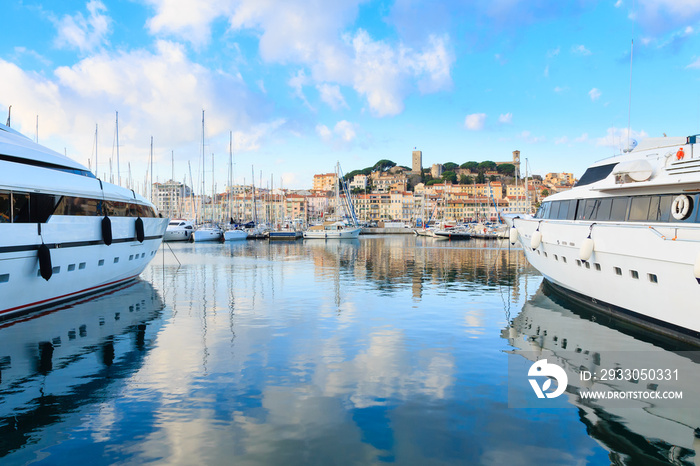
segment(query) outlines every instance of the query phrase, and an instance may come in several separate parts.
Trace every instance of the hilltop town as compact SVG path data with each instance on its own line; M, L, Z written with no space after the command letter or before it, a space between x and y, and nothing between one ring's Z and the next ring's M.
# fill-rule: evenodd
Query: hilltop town
M538 175L521 175L520 151L513 151L511 161L470 161L460 164L450 162L435 164L428 168L422 167L422 150L413 150L410 167L400 166L390 160L382 159L371 167L351 171L346 174L328 173L314 175L311 189L295 190L247 185L229 185L225 192L214 196L196 195L189 186L173 180L153 184L153 201L163 216L174 218L189 218L204 221L244 223L253 220L274 223L298 222L307 224L323 220L347 204L346 199L350 196L358 221L365 223L394 222L415 225L431 219L439 219L458 222L483 221L497 221L499 213L533 212L543 197L572 188L576 180L571 173L549 173L543 178ZM336 186L345 186L340 191L340 205L336 205Z

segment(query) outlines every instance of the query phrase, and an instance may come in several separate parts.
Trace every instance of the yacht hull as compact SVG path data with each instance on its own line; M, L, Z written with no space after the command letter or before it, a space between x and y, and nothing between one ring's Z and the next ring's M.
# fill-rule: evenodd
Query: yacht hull
M697 304L700 300L700 281L694 276L694 268L700 245L700 224L642 224L556 220L544 220L527 217L506 219L510 226L515 228L527 259L559 293L598 311L675 338L697 340L700 336L700 319L697 313ZM585 241L590 236L594 250L586 261Z
M145 268L157 251L162 241L168 219L156 218L143 218L144 230L144 239L142 243L136 239L135 219L127 217L111 217L112 243L107 246L102 238L101 217L54 216L46 223L41 225L40 233L36 224L0 224L1 237L0 248L0 291L3 297L0 307L0 318L9 317L92 293L137 277ZM43 243L48 247L51 270L51 274L48 280L42 277L40 270L39 248Z
M360 228L349 228L351 229L335 230L320 230L314 231L310 230L303 232L303 237L306 239L354 239L358 238L362 229Z

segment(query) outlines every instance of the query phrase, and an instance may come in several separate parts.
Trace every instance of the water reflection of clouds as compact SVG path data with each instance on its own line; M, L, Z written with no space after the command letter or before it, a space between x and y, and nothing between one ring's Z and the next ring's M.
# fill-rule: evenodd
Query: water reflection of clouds
M139 459L179 463L296 464L369 464L387 460L409 464L531 462L547 457L552 462L566 462L587 452L591 445L560 427L545 429L553 444L532 435L523 414L504 409L481 360L488 334L501 328L503 318L500 297L482 298L495 289L481 290L476 300L471 292L493 278L495 283L504 278L485 269L496 261L506 268L507 280L518 280L501 252L464 253L445 246L423 250L400 247L382 247L372 239L369 244L340 244L275 246L264 244L240 246L227 256L218 257L215 250L227 251L226 245L209 246L204 257L184 257L185 266L176 272L166 260L165 300L173 311L147 363L122 396L139 401L154 415L153 428L141 439L123 446ZM101 430L118 429L124 417L109 410ZM158 257L151 272L157 284L160 276ZM177 257L190 255L185 245ZM289 253L283 264L276 260Z

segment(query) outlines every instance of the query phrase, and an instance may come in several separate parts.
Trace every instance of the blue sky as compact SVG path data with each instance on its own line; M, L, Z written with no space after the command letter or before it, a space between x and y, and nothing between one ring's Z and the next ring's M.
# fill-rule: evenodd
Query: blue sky
M630 129L633 138L700 134L700 0L483 0L459 2L327 0L151 0L67 2L5 1L0 26L0 117L4 123L8 106L12 104L12 126L34 139L38 120L38 141L94 168L95 128L98 124L98 176L108 175L110 156L116 173L115 112L119 112L120 171L124 182L130 162L134 181L144 183L152 136L154 140L155 180L171 178L171 155L176 179L184 182L190 162L195 186L200 186L202 108L205 112L206 191L210 191L212 153L218 191L226 184L229 132L233 130L235 182L250 182L252 165L265 184L295 188L311 187L313 174L331 172L337 160L345 171L371 166L381 158L409 166L414 146L423 151L423 167L436 163L511 159L512 150L519 150L535 174L566 170L580 176L589 163L614 154L627 138L631 43L634 38Z

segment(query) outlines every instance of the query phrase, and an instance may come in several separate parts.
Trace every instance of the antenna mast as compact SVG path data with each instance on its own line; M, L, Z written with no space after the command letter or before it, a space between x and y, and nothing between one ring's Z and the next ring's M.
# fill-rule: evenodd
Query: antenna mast
M628 122L627 145L628 150L630 146L631 117L631 111L632 81L632 74L633 52L633 38L631 42L630 66L629 94L628 115Z

